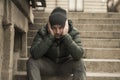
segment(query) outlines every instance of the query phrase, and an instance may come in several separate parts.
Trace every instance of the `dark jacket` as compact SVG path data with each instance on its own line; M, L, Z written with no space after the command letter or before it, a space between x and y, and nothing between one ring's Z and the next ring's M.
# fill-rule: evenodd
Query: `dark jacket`
M53 36L52 35L48 33L47 28L47 24L46 26L41 28L37 33L33 41L30 51L32 58L37 59L38 59L44 56L47 57L57 63L63 62L68 59L72 57L74 61L75 60L79 60L83 55L83 49L81 44L79 31L72 26L72 22L70 20L68 21L69 25L69 33L61 38L60 40L55 40Z

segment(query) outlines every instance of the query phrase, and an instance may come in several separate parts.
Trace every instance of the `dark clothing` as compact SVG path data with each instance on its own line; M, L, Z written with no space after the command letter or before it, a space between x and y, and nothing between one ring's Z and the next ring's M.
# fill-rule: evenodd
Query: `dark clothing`
M68 34L64 36L58 40L55 39L52 35L48 33L47 29L47 25L39 30L33 41L33 43L30 50L31 56L32 57L28 62L27 69L29 80L41 80L41 76L39 75L56 75L54 74L59 75L63 74L67 75L68 73L73 74L73 80L86 80L85 77L85 70L83 62L81 59L83 55L83 49L81 44L79 31L72 26L72 22L70 20L68 21L69 25L69 30Z
M66 77L67 75L67 79L64 80L70 80L71 78L72 77L73 77L73 80L86 80L86 77L84 65L82 60L76 61L75 61L71 59L68 60L63 63L61 63L57 64L52 61L49 59L45 57L43 57L37 60L35 60L31 58L28 60L28 70L27 70L28 72L29 80L40 80L50 76L53 77L57 76L59 77L60 75L60 78L63 78L64 76ZM73 74L73 76L71 76L69 75ZM62 80L64 79L60 79ZM43 76L40 76L41 75Z
M80 60L78 59L82 58L83 54L83 50L80 39L80 35L78 31L73 27L71 22L69 20L69 33L61 38L60 40L55 40L53 36L50 34L49 34L47 30L47 26L44 27L40 29L37 33L37 35L36 35L30 50L32 57L32 58L37 59L42 58L40 57L45 56L49 58L55 62L58 63L63 62L72 57L75 60Z

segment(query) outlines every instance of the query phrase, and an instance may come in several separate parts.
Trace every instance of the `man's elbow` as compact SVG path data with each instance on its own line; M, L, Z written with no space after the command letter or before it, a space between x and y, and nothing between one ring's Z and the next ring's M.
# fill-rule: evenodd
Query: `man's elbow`
M30 49L30 53L32 58L35 59L39 59L39 57L38 52L37 52L34 50Z
M80 55L75 56L74 59L74 60L78 61L79 60L83 57L83 53L85 52L82 51L78 54Z

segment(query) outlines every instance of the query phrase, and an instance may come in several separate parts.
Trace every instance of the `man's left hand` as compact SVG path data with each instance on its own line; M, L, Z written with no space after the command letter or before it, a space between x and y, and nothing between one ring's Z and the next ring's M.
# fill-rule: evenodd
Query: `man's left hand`
M68 20L66 20L64 30L63 28L63 32L62 35L66 35L67 34L69 29Z

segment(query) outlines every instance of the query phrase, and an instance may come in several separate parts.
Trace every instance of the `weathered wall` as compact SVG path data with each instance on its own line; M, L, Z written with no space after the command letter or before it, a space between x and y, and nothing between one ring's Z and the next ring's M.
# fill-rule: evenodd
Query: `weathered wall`
M0 0L0 80L1 80L1 74L2 62L3 49L3 40L4 42L3 38L4 40L3 35L4 37L2 24L3 12L3 4L4 0Z
M28 20L26 16L24 16L24 14L16 7L14 3L12 3L12 8L11 9L12 13L11 11L12 17L11 16L12 20L12 24L14 24L19 28L25 32L29 31L28 30Z
M22 52L18 55L21 55L18 57L27 57L27 34L28 28L29 18L23 13L25 12L23 12L10 0L0 0L0 9L1 11L4 10L3 12L0 12L0 59L1 59L2 55L3 52L3 59L4 60L0 60L0 72L1 74L2 72L0 80L13 80L13 77L14 73L12 72L16 72L13 70L15 70L13 66L17 64L14 63L14 45L15 31L15 27L18 28L22 35L22 48L20 52ZM5 11L4 16L5 14L5 24L11 23L9 24L11 25L5 25L3 30L2 21L2 16L4 11ZM4 1L6 1L6 4L3 4ZM3 5L7 7L6 8L2 7ZM1 67L2 64L2 69Z

